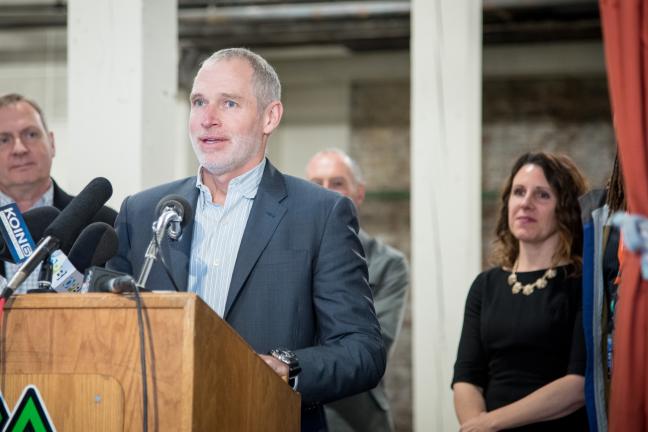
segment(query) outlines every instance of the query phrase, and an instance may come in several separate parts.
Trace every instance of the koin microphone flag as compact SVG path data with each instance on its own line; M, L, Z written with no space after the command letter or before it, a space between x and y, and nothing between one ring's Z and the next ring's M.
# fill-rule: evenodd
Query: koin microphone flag
M22 215L27 228L26 232L31 233L31 238L35 241L40 241L41 238L45 230L54 220L59 215L60 211L56 208L48 206L44 206L29 210ZM11 239L7 240L3 233L3 240L0 240L0 260L13 263L21 263L15 257ZM19 217L19 212L15 214Z
M112 194L112 187L106 178L95 178L71 201L54 221L46 229L43 237L30 257L22 263L18 270L8 283L1 296L5 300L9 298L15 289L31 274L41 261L47 257L56 249L61 249L64 253L69 251L79 233L92 219Z
M33 252L35 245L27 225L15 202L0 208L0 229L4 242L4 247L10 252L13 263L21 263L27 259Z

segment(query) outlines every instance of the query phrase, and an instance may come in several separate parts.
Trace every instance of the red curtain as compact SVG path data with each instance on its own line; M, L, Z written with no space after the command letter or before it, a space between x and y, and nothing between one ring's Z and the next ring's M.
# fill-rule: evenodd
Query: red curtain
M625 181L625 191L629 212L648 216L648 0L600 0L600 6L608 82L612 104L613 120ZM641 279L639 256L626 251L625 253L615 326L613 370L609 416L609 430L613 432L648 432L648 283Z

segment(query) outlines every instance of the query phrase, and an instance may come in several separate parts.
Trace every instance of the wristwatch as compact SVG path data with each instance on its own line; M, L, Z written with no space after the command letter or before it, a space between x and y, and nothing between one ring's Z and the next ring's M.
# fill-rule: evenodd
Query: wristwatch
M295 353L291 351L284 348L276 348L270 351L270 355L287 365L289 369L288 382L290 386L294 389L296 389L298 377L298 375L301 371L301 368L299 364L299 361Z

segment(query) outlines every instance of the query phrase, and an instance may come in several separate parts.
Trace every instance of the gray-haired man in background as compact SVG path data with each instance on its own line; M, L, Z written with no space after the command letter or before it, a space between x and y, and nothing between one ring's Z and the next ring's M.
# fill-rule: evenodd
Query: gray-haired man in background
M407 262L403 254L397 250L368 235L364 230L360 229L359 237L364 249L368 264L369 283L373 293L375 309L381 328L382 337L388 354L402 326L406 295L409 279ZM333 432L362 431L372 432L393 431L394 425L384 387L384 380L378 386L368 391L326 405L325 409L329 430ZM330 149L315 154L309 162L306 170L307 178L311 181L350 198L358 208L365 198L365 183L360 169L355 161L340 149Z

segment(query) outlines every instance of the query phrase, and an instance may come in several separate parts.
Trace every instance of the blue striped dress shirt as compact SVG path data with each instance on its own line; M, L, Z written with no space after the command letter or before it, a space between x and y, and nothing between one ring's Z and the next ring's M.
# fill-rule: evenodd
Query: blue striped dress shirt
M230 181L224 205L213 203L211 193L201 180L202 168L199 169L196 186L200 190L196 208L188 284L189 291L197 293L219 316L223 316L235 264L245 227L262 177L266 162L265 157L262 162L253 169Z

